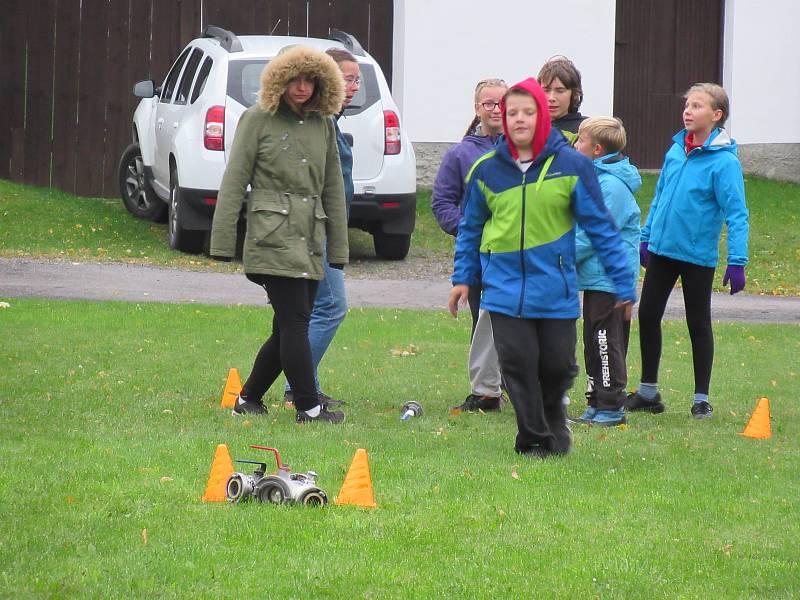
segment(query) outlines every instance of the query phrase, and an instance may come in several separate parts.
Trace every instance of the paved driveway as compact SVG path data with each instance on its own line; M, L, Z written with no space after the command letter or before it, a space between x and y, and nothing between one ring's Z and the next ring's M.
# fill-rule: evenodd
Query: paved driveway
M25 297L67 299L116 300L146 302L265 305L266 297L261 288L247 281L243 275L208 272L193 272L118 263L51 261L20 258L0 259L0 298ZM395 279L345 279L350 306L445 310L450 283L445 277L428 279L399 280ZM717 293L712 297L712 313L715 320L763 323L800 323L800 298ZM678 288L671 296L666 316L669 320L684 318L682 295Z

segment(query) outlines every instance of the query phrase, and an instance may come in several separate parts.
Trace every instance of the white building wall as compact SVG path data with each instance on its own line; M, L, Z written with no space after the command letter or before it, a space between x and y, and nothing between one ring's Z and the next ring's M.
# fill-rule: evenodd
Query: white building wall
M795 0L726 0L725 47L723 58L723 83L731 99L731 116L727 127L739 144L796 143L800 142L800 42L797 29L800 24L800 3Z
M563 0L553 3L527 0L395 0L393 82L393 95L398 104L412 142L455 142L460 140L474 113L473 95L476 82L484 78L499 77L511 83L537 74L540 67L551 55L562 54L568 56L582 73L584 92L583 113L594 115L611 115L613 105L615 0Z

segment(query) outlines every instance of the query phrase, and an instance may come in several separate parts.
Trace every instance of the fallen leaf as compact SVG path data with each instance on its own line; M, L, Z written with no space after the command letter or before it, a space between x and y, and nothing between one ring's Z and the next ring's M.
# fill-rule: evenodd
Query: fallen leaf
M73 496L69 496L69 494L66 498L66 503L69 505L71 505L75 503L75 500Z
M513 466L511 472L511 477L516 480L520 480L520 477L516 469L516 466Z
M145 527L142 531L142 537L144 545L147 545L148 541L148 533L146 528Z
M163 412L163 414L173 414L173 411L169 409L165 409L161 412Z
M168 476L163 476L160 478L160 482L165 483L163 482L168 482L173 481L173 478L172 478Z
M730 543L724 545L722 549L723 553L727 556L730 556L733 545Z

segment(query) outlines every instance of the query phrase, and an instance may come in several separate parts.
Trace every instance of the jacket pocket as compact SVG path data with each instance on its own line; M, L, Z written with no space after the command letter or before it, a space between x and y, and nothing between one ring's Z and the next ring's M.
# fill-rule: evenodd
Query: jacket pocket
M314 210L314 217L311 248L313 253L319 255L323 253L326 240L326 230L328 217L323 208L320 196L314 196L315 203Z
M259 247L282 248L287 246L289 234L289 221L290 207L289 198L276 192L259 190L252 190L250 204L250 212L248 220L248 237Z

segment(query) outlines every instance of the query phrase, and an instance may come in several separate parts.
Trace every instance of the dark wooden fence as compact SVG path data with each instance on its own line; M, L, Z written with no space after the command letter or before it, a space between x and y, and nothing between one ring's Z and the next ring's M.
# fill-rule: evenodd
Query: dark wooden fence
M240 33L327 37L331 27L350 32L377 59L391 83L393 0L4 0L0 28L0 178L59 189L80 195L113 197L119 195L116 174L118 160L131 139L131 117L138 101L131 93L134 82L145 79L162 80L179 51L209 23Z

